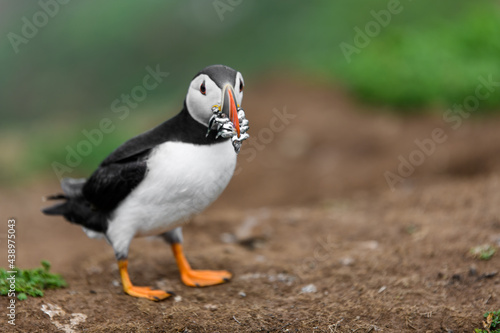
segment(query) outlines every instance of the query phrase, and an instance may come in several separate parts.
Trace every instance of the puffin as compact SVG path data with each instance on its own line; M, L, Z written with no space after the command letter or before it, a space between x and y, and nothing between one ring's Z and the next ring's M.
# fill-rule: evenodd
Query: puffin
M241 73L225 65L212 65L203 69L195 75L189 86L182 110L176 115L152 129L128 140L111 153L88 178L62 178L61 183L62 193L48 196L46 200L61 200L56 204L41 210L45 215L60 215L70 222L81 226L90 238L105 238L114 250L124 292L129 295L156 301L166 299L174 293L143 286L136 286L131 282L128 272L128 254L131 241L136 237L161 236L171 247L179 269L182 282L190 287L202 287L220 284L229 281L232 275L229 271L198 270L192 269L183 252L182 225L215 201L227 186L233 175L242 142L248 138L249 123L241 106L243 97L244 81Z

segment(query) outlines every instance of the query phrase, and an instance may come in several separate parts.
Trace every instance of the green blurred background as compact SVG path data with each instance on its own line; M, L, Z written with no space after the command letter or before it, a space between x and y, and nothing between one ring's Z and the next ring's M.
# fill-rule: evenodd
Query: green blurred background
M383 105L400 115L430 112L448 107L474 92L478 76L500 77L500 11L498 1L442 0L400 0L401 12L391 16L390 23L347 61L340 47L343 42L353 45L357 27L364 30L367 22L375 21L371 11L387 10L390 1L368 0L346 1L251 1L247 0L185 1L69 1L64 5L55 0L27 1L10 0L0 4L0 135L0 184L7 186L29 181L42 175L53 175L50 163L55 160L64 160L67 145L73 146L82 139L82 130L95 128L102 117L113 117L110 103L142 82L147 66L169 72L169 77L148 95L82 163L73 175L85 174L93 168L112 150L152 119L164 120L179 110L189 82L196 72L207 65L221 62L244 72L247 84L257 85L260 79L271 73L285 72L342 86L362 102ZM13 34L22 37L26 19L33 23L34 16L43 21L39 13L44 6L55 13L32 37L13 47ZM500 109L500 93L481 103L480 114L487 115Z

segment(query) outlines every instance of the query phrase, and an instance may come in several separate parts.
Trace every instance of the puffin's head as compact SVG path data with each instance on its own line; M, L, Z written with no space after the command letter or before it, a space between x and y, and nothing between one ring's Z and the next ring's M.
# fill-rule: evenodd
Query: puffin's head
M193 79L189 87L186 98L186 103L187 109L190 114L196 121L208 127L209 120L213 114L212 109L213 106L220 107L222 112L232 121L239 135L239 125L237 113L238 109L242 102L244 83L241 73L227 66L221 65L213 65L205 68L198 73Z

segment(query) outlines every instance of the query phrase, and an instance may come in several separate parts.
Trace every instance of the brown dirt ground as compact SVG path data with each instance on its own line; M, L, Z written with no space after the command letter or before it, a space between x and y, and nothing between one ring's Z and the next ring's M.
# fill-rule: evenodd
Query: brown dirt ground
M59 191L55 177L21 188L0 190L3 245L7 216L16 216L18 223L17 265L34 268L43 258L51 261L55 272L63 274L69 284L66 289L47 291L44 297L17 302L16 327L9 326L5 315L0 316L2 332L60 332L41 308L44 304L59 305L67 314L52 319L69 326L72 313L84 313L88 319L74 327L74 331L91 332L450 332L472 332L473 328L480 327L483 312L500 309L500 274L495 275L500 266L500 256L496 253L490 261L477 260L469 252L471 247L484 244L500 247L500 119L466 119L461 127L454 130L438 116L400 118L353 102L338 88L292 78L267 80L247 89L245 104L254 142L246 143L240 156L241 170L217 203L186 226L184 234L188 259L195 268L227 269L235 273L231 283L199 290L182 285L168 246L158 239L138 239L133 242L130 258L130 272L133 281L140 285L152 285L175 291L180 298L157 303L124 295L118 283L119 277L112 250L105 242L88 239L79 228L56 218L46 217L39 213L41 195ZM442 128L449 138L393 192L389 190L383 175L386 170L396 172L399 154L407 157L416 148L414 140L428 138L434 128ZM284 130L267 137L274 109L287 111L296 116ZM302 287L315 285L316 292L304 293ZM0 306L5 310L8 300L2 296ZM0 261L6 263L5 250L1 250Z

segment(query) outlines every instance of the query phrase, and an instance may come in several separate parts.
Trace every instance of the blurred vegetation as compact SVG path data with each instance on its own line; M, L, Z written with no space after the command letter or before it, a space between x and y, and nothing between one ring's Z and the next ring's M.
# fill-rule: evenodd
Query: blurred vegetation
M380 35L347 67L342 70L342 78L357 95L370 102L389 104L398 108L399 112L413 111L422 112L423 108L435 105L441 107L463 102L464 97L475 94L479 76L486 78L491 75L496 82L500 82L500 38L495 37L500 28L500 12L497 6L487 6L474 4L471 8L457 15L456 19L446 24L437 19L419 27L405 26L395 28L389 26L386 33ZM480 111L487 111L500 105L500 94L496 93L480 103Z
M396 112L424 112L462 102L465 97L474 93L479 76L500 78L500 40L496 34L500 29L500 10L497 2L460 0L422 1L401 0L401 12L391 16L390 23L347 61L340 47L341 43L354 44L357 26L364 32L367 23L375 20L371 11L387 10L389 0L361 0L350 2L319 0L312 3L296 0L286 1L244 1L232 7L227 0L145 1L106 2L91 0L59 5L58 12L25 44L19 44L19 52L15 53L8 37L0 39L0 156L0 182L16 183L40 172L52 173L51 162L65 162L67 146L74 147L84 138L82 130L95 128L103 116L112 119L116 127L69 176L87 175L105 156L122 142L171 116L180 109L189 81L197 71L209 64L223 63L243 71L248 86L260 84L256 81L272 71L298 73L340 84L366 102L388 106ZM170 75L121 121L111 109L112 102L141 83L148 67L158 66ZM20 0L1 3L0 8L0 30L5 37L10 33L21 35L25 18L30 21L41 9L39 1ZM480 111L500 110L500 94L496 94L480 104ZM226 12L217 11L216 6L221 3L226 4Z

